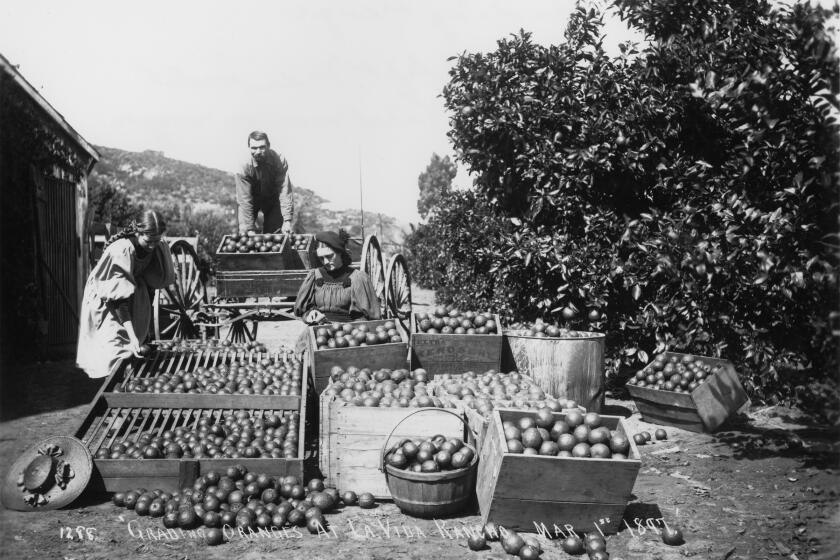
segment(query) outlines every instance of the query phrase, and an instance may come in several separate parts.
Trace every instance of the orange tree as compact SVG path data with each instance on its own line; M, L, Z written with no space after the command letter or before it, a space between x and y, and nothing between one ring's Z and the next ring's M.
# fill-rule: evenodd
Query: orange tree
M525 32L500 41L496 52L459 55L443 93L451 118L449 135L459 160L475 178L472 190L448 195L426 225L418 226L408 244L441 299L471 306L492 305L516 319L573 317L570 326L603 329L608 335L608 372L640 366L653 353L668 349L729 358L735 361L754 397L772 399L793 397L806 372L815 383L832 376L837 361L831 325L837 305L838 163L838 75L835 47L827 30L830 12L807 5L774 8L760 0L730 3L719 0L618 0L614 5L625 20L648 35L646 46L621 45L621 56L609 57L601 47L601 14L578 7L571 16L564 43L547 47L536 45ZM593 310L599 311L592 325L585 320Z

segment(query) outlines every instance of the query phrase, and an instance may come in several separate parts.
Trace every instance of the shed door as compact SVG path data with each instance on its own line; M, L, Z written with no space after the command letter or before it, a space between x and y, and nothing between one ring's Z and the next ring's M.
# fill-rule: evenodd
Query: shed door
M38 217L41 253L41 271L47 322L47 346L74 344L77 340L79 307L77 299L77 274L78 260L77 250L75 184L55 177L46 177L40 185L44 188L38 188Z

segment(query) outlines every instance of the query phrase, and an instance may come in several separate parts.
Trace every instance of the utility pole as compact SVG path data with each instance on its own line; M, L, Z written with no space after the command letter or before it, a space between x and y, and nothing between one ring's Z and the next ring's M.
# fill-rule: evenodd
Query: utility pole
M359 186L360 202L361 224L362 239L364 240L365 238L364 213L363 206L363 198L362 175L361 150L359 148Z

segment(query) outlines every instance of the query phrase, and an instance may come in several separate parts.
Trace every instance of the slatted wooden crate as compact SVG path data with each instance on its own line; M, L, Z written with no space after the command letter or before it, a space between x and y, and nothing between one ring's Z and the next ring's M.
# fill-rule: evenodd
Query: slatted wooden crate
M522 417L533 413L507 409L494 410L480 457L477 484L477 496L483 523L492 521L509 529L527 532L536 532L536 524L544 523L547 527L571 525L578 532L594 531L596 524L604 534L617 532L641 465L639 453L628 433L622 418L614 416L601 416L603 425L628 437L631 447L627 460L556 457L507 453L507 445L502 424L506 420L516 422ZM553 413L557 420L565 418L565 413Z
M731 362L710 357L694 356L715 367L720 366L720 370L700 384L690 393L680 393L627 384L626 386L644 420L651 423L672 426L695 432L713 432L740 410L749 406L750 401ZM666 352L665 357L675 356L681 358L687 354ZM650 371L651 363L642 371Z
M462 373L468 371L482 372L490 370L500 370L502 346L501 324L498 315L493 315L499 332L492 334L431 334L420 332L417 325L416 314L412 312L410 325L411 333L411 369L424 368L432 377L444 373Z
M271 271L284 270L290 268L291 251L288 236L281 234L265 234L279 236L280 251L259 253L230 253L221 251L231 236L226 234L220 242L216 252L217 269L221 271Z
M210 407L296 410L300 408L301 395L304 391L305 367L302 362L296 366L300 371L301 387L295 389L297 394L283 395L231 394L207 393L194 394L190 393L137 393L125 392L131 381L143 379L152 379L163 374L171 374L179 371L194 372L200 367L210 367L220 364L228 364L234 361L249 363L268 361L276 365L291 357L290 351L284 354L236 350L214 349L193 351L156 351L146 358L140 359L133 358L120 361L104 384L104 392L111 394L108 401L117 406L132 407L148 404L150 395L154 395L154 404L159 407L186 408L201 408Z
M352 326L366 325L372 332L378 326L392 321L404 342L396 343L387 343L365 346L317 349L316 331L323 326L315 326L309 327L309 343L311 370L313 382L316 391L319 395L329 385L331 369L335 366L339 366L344 369L349 366L365 367L373 370L385 368L392 369L408 368L409 364L408 357L408 335L398 321L384 320L362 321L351 322Z
M414 415L401 424L391 437L389 445L393 445L405 438L424 438L439 434L449 437L466 438L464 424L451 414L435 413L438 409L360 407L349 405L335 396L324 393L320 398L319 462L326 483L342 491L369 492L379 499L391 499L384 473L380 471L382 449L391 430L408 415L417 410L430 411Z
M230 466L240 464L251 470L277 476L293 475L302 478L305 438L307 383L303 376L301 396L272 396L269 403L260 395L168 394L143 393L137 394L111 392L120 364L95 397L88 413L74 432L74 436L85 442L93 457L102 446L111 447L115 442L136 441L142 433L161 434L168 429L180 427L194 428L203 416L218 420L242 410L248 411L252 418L260 418L292 412L299 412L297 454L296 458L112 459L94 458L94 486L112 492L144 487L173 491L190 484L203 472L225 469Z

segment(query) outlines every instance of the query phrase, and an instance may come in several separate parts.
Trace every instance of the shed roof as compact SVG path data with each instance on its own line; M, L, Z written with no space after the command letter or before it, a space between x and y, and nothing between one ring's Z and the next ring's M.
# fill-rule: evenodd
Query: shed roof
M100 159L100 155L92 145L83 138L51 104L43 98L37 90L22 76L17 67L13 64L0 53L0 70L6 73L12 81L18 85L46 114L58 127L65 135L67 138L90 156L89 172L95 162Z

